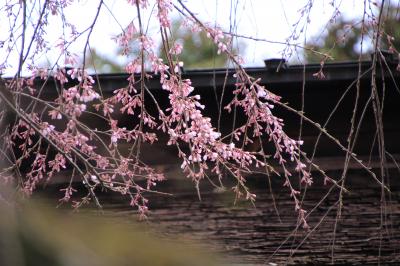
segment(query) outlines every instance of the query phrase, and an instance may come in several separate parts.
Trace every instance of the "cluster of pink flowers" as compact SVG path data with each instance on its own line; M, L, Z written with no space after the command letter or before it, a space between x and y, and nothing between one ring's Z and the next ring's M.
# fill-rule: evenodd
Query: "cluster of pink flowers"
M279 162L285 179L284 186L288 186L301 220L306 227L305 213L298 198L299 193L290 182L291 173L287 165L294 165L295 171L301 174L302 184L311 185L313 180L301 159L300 147L302 142L291 139L284 131L282 120L273 115L272 110L280 98L270 92L256 80L249 76L241 66L242 60L230 51L231 37L223 33L222 29L204 24L188 14L183 26L190 27L192 31L204 31L218 49L218 54L225 53L236 66L236 86L233 99L224 109L228 111L236 107L247 116L246 123L237 127L230 135L224 136L214 127L210 118L203 115L204 105L189 79L183 79L180 70L184 63L178 60L184 46L171 37L168 30L171 26L170 13L175 9L171 0L156 0L155 5L157 19L164 44L163 48L169 56L165 63L158 55L154 39L146 33L140 12L150 6L148 0L127 0L137 7L139 22L131 21L115 39L125 55L130 54L134 42L140 50L139 54L127 64L126 69L129 75L127 87L116 89L111 97L104 99L95 84L95 80L84 69L76 67L69 69L58 68L53 71L32 67L32 79L17 79L10 86L21 91L27 87L31 95L35 94L34 77L46 79L51 75L60 86L60 92L54 102L38 103L24 113L24 117L11 129L11 140L22 152L21 158L32 158L33 164L23 183L23 190L29 195L39 183L68 167L74 167L71 181L77 174L90 193L79 201L73 200L73 205L77 207L91 200L96 200L94 189L99 186L124 195L129 195L131 205L138 208L142 216L148 211L145 194L165 177L140 160L140 142L152 143L157 141L156 130L162 131L168 135L168 145L174 145L181 160L181 167L186 176L197 183L211 174L221 178L225 172L237 179L237 184L233 189L237 196L253 201L255 197L245 185L245 173L251 173L254 168L265 167L267 152L246 151L246 145L257 139L266 136L275 148L273 157ZM145 100L146 89L144 80L159 77L161 88L168 92L169 106L166 110L161 110L157 103L158 117L154 117L147 112ZM76 56L68 52L68 42L64 37L56 44L66 64L77 66ZM108 129L102 130L90 128L82 122L86 116L92 115L93 107L98 111L95 115L103 120ZM73 1L48 1L47 11L56 15ZM127 115L139 124L128 128L118 125L117 112ZM63 191L62 203L74 199L75 188L70 183ZM122 155L119 149L121 143L133 143L129 155ZM79 35L73 25L67 24L75 37ZM55 152L51 153L43 142L48 142ZM37 113L39 103L44 106L42 113ZM146 180L146 184L142 186L137 183L139 179ZM145 71L147 66L151 69L151 74Z
M190 146L190 153L188 156L181 152L180 155L183 159L182 168L193 178L197 181L204 177L205 170L208 169L207 162L216 162L228 165L230 161L236 162L242 169L246 169L252 162L256 160L255 156L239 148L236 148L234 143L226 144L220 140L221 134L212 127L211 119L203 116L200 110L206 107L199 102L201 96L197 95L189 96L194 89L191 85L190 80L179 80L176 76L171 76L168 80L166 78L162 84L162 88L170 92L169 98L172 107L166 110L171 114L162 116L162 123L161 128L170 135L169 145L176 144L180 141L184 142ZM198 171L195 170L194 164L198 166ZM214 171L220 172L218 166Z
M146 9L149 5L149 4L148 0L127 0L128 3L132 5L137 5L137 4L141 7L139 8Z
M263 86L259 84L259 79L252 81L250 77L243 71L239 71L234 75L237 78L236 89L233 93L237 96L225 107L229 112L233 106L240 107L244 112L248 118L245 126L237 129L244 134L250 127L254 137L264 136L268 136L268 140L274 144L275 150L274 157L282 167L283 173L285 179L284 186L288 187L295 203L295 208L298 212L304 227L308 226L304 217L305 211L301 208L299 200L297 196L301 193L293 187L289 178L292 174L287 168L287 156L295 165L295 171L300 173L302 177L301 182L305 185L310 186L313 182L310 173L300 158L300 147L304 141L297 141L289 137L283 130L284 125L283 120L273 115L271 110L274 108L274 102L280 101L280 97L270 92Z
M52 15L58 15L58 13L62 12L61 9L65 8L73 3L73 0L58 0L60 1L54 0L48 0L47 6L48 4L48 9L51 10Z
M285 179L284 186L288 187L295 203L295 210L298 211L300 220L305 228L308 226L305 220L305 210L302 209L298 196L301 193L293 187L290 181L291 172L287 168L287 156L293 162L295 171L300 173L302 177L301 182L305 185L310 186L313 181L309 172L301 159L300 148L303 142L292 139L283 131L283 120L273 115L274 102L280 101L280 97L268 91L264 86L260 85L260 79L256 80L249 76L239 64L235 76L237 78L236 89L232 92L237 96L224 108L230 112L233 106L240 107L247 116L247 120L246 124L237 128L233 134L238 142L239 136L244 134L244 145L252 141L247 135L249 130L253 132L253 137L267 136L269 141L273 143L275 148L274 158L277 159L282 168ZM207 36L212 39L218 48L218 53L225 52L235 63L240 64L242 60L236 56L232 55L228 49L231 38L225 36L220 28L211 27L206 24L200 24L201 29L207 32ZM250 164L255 163L257 167L265 164L255 159L257 157L253 155L250 160ZM241 161L240 168L250 165ZM171 109L176 108L181 111L183 105L179 105ZM193 23L198 24L192 19L188 19ZM176 96L182 101L179 94ZM241 153L244 150L240 149ZM176 135L175 131L172 132ZM196 111L191 112L196 113Z
M173 7L172 2L171 0L159 0L157 1L158 7L158 12L157 16L159 20L160 26L167 28L169 28L171 25L171 21L169 17L169 13L171 12Z
M123 54L129 54L130 52L130 43L133 38L137 35L137 30L134 24L135 23L130 23L126 28L124 32L118 36L117 36L116 40L119 46L122 48Z
M218 49L217 53L219 54L227 51L230 40L230 37L223 34L222 30L218 28L206 27L205 29L207 33L207 37L212 39L215 44L217 45Z
M170 54L178 55L182 53L183 47L183 45L179 43L175 43L172 48L171 48L169 52L170 52Z
M18 148L23 153L17 164L19 165L23 159L32 158L33 162L29 171L22 185L22 190L29 195L33 192L39 183L50 179L57 173L69 166L76 167L81 176L79 177L92 193L97 185L118 193L129 195L132 199L131 204L139 209L142 217L146 215L146 200L143 193L152 189L164 176L138 160L125 158L116 151L118 139L129 142L139 140L151 143L157 140L155 133L145 132L138 129L129 130L117 126L117 121L110 117L115 103L124 103L120 111L130 114L134 114L134 109L142 107L140 97L134 88L116 90L114 97L107 99L102 99L94 87L95 80L83 70L74 68L67 71L60 69L52 72L35 68L32 77L21 83L21 89L25 83L29 88L34 85L33 78L37 76L44 80L51 75L62 85L62 92L49 107L48 114L50 120L43 121L44 113L40 114L32 112L26 114L29 123L22 119L12 128L11 141L15 146L18 142ZM104 142L96 132L90 129L78 119L91 106L103 107L104 115L108 117L110 128L105 134L109 135L111 141L109 155L103 154L107 146L100 149L95 146ZM64 190L65 194L60 202L68 202L76 191L70 183ZM80 200L74 200L72 205L78 207L94 198L96 196L91 193ZM154 118L144 112L142 116L147 126L155 127ZM57 148L57 154L49 155L49 147L45 149L44 142L54 143ZM77 85L66 87L68 80L77 80ZM137 184L136 179L143 179L147 181L144 187ZM77 166L74 161L79 161L84 164L84 167ZM53 124L53 120L65 121L64 125L57 122ZM136 94L131 96L129 92ZM39 142L35 139L39 136ZM15 83L9 85L15 86Z
M284 185L289 187L292 196L295 202L295 207L301 217L302 223L306 225L304 218L305 211L301 208L298 198L299 191L295 190L291 184L290 179L291 174L287 167L287 157L294 162L296 171L302 173L302 182L311 186L312 180L300 158L300 149L301 141L296 141L287 136L283 129L283 121L272 114L273 103L281 98L271 93L259 84L259 80L253 81L240 66L236 75L238 81L234 99L225 109L230 110L232 106L241 107L248 119L246 124L236 129L233 133L236 141L227 143L223 141L221 134L212 126L211 119L203 116L202 111L205 107L202 103L199 95L193 95L194 89L191 84L191 80L183 80L176 69L180 66L178 61L164 63L162 59L154 52L155 46L151 38L145 35L138 36L136 27L131 25L125 33L119 36L118 42L123 46L128 41L137 40L142 51L150 63L152 72L159 75L162 88L169 92L170 107L165 110L159 110L158 122L147 115L141 94L135 89L135 74L143 72L144 62L137 58L130 62L126 69L130 74L128 87L116 90L114 96L102 102L104 115L111 114L117 103L121 104L120 112L132 115L136 115L151 128L157 127L169 135L168 145L175 145L182 162L181 167L187 176L198 182L210 171L221 178L224 169L238 180L238 184L233 190L240 196L244 194L247 199L255 200L255 195L249 192L244 183L245 179L242 173L249 172L252 166L261 167L265 166L263 157L237 146L242 140L246 144L252 140L247 135L250 128L254 138L266 135L275 146L275 152L274 156L282 166L285 178ZM221 29L209 27L205 24L200 25L189 19L198 29L206 31L208 36L218 46L218 53L225 53L232 56L228 50L230 43L230 38L224 34ZM170 1L161 1L157 1L159 22L161 27L170 27L168 14L172 8ZM111 143L116 144L119 139L129 137L136 140L139 136L113 125L111 137ZM169 53L178 56L182 50L182 43L172 43ZM239 63L236 56L235 61ZM211 163L213 167L209 168Z

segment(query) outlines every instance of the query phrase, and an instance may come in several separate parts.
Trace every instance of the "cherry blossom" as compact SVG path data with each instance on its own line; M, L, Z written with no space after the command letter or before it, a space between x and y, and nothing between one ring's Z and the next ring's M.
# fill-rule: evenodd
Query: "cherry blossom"
M301 160L301 140L294 140L285 133L284 121L273 114L273 108L282 100L263 86L263 82L248 75L242 66L244 59L232 52L232 37L217 26L202 22L183 7L179 9L173 0L128 0L127 3L133 6L136 13L135 18L121 27L121 32L113 38L120 48L122 56L130 56L125 69L128 75L127 85L115 88L111 97L104 97L95 76L90 75L84 60L79 60L78 56L70 51L70 45L83 36L87 40L83 50L84 59L91 45L90 38L94 25L80 33L74 23L67 21L63 10L73 4L72 0L59 1L46 1L45 7L38 3L28 3L43 8L43 22L38 27L38 37L33 39L35 51L29 59L33 62L39 51L44 51L47 45L43 39L49 16L59 16L62 20L64 32L54 45L60 58L50 70L30 65L31 77L21 78L19 73L6 87L18 97L28 97L23 93L28 91L33 102L26 110L18 107L18 122L10 127L10 142L23 153L16 163L20 164L23 159L29 158L33 161L26 176L20 183L21 190L30 195L42 181L52 179L56 173L73 169L70 178L70 184L63 189L62 203L71 202L74 208L92 202L101 207L95 192L97 187L129 197L129 204L136 208L142 218L148 213L148 202L146 193L153 192L156 185L166 177L142 161L141 151L144 143L149 146L158 141L160 135L167 136L167 144L174 148L184 175L198 185L205 177L222 179L228 176L234 178L236 184L232 189L236 196L254 202L256 197L246 185L246 177L254 171L267 172L269 154L276 160L282 168L283 186L288 188L302 223L306 227L305 214L299 199L299 192L292 186L290 178L294 171L300 174L302 183L308 186L314 182L308 171L306 163ZM193 86L192 81L183 77L181 70L185 62L179 60L184 46L170 31L172 13L177 10L184 18L182 25L195 33L204 31L217 48L218 54L224 53L234 65L236 84L234 90L226 92L233 94L233 100L222 108L223 113L238 109L246 118L246 122L227 133L220 132L215 121L203 114L207 105ZM163 43L162 48L168 56L166 60L160 58L156 41L158 37L149 34L143 14L154 16ZM54 81L57 93L54 100L48 101L40 99L41 91L34 86L36 81L48 82L51 77ZM146 84L149 80L156 81L168 96L168 106L163 110ZM273 144L275 150L265 151L262 142L259 151L247 150L248 145L259 139ZM80 199L73 181L84 185L88 194ZM92 118L101 119L102 126L94 129L83 121ZM118 123L121 116L129 117L129 126ZM129 151L122 152L122 144L129 144ZM147 111L152 104L157 112ZM104 4L101 0L98 7L98 13ZM10 17L16 12L10 7ZM139 52L133 52L132 47L138 48ZM320 72L316 77L324 76Z

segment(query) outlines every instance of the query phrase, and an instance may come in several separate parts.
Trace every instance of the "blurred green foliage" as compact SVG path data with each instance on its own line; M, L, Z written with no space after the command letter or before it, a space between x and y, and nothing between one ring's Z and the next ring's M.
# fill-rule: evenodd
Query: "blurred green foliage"
M124 64L122 64L109 58L109 57L103 55L99 53L96 49L92 48L89 53L89 55L86 60L86 63L87 67L91 68L97 72L98 73L120 73L125 71L124 68Z
M172 23L171 31L171 35L174 39L169 41L175 41L183 45L183 49L181 54L179 56L179 60L184 62L184 68L218 68L227 66L228 59L226 55L217 53L218 49L211 39L207 37L207 34L203 31L196 33L191 32L187 27L181 27L182 22L179 20L177 20ZM164 60L164 62L167 62L165 52L161 44L159 53Z
M49 265L53 266L108 265L169 265L173 266L180 265L216 265L216 257L208 251L202 251L190 245L185 245L176 241L167 240L164 236L161 241L156 235L142 225L127 221L130 217L125 219L109 218L99 215L80 213L70 213L60 210L53 210L35 205L18 206L8 205L0 200L0 209L2 216L0 220L0 265L11 266Z
M360 59L363 60L369 60L373 49L373 39L376 29L369 23L363 23L359 20L350 20L338 19L335 23L331 24L321 36L315 36L307 43L307 47L330 56L336 61L351 61ZM397 50L400 49L400 11L397 5L391 4L389 3L385 9L382 17L383 21L383 31L382 40L380 44L380 49L392 51L393 48ZM308 63L318 63L324 58L320 55L307 50L306 49L305 56ZM361 47L362 33L363 35L362 52L361 51Z
M176 20L172 22L171 33L171 38L169 41L170 44L175 41L183 45L182 53L178 57L179 61L184 62L184 69L203 68L217 68L226 67L228 63L228 57L224 54L217 54L218 49L211 39L207 37L206 33L202 31L195 33L186 27L182 27L182 21ZM86 61L86 66L95 70L99 73L118 73L125 72L125 62L119 62L109 56L100 54L96 49L92 48L88 54ZM244 52L246 46L241 42L235 42L236 49L233 49L233 53ZM135 54L139 54L139 50L138 45L132 43L130 48L132 54L128 58L133 58ZM164 50L162 44L160 44L158 53L160 57L164 59L164 62L167 62ZM117 54L121 54L121 49L117 50Z

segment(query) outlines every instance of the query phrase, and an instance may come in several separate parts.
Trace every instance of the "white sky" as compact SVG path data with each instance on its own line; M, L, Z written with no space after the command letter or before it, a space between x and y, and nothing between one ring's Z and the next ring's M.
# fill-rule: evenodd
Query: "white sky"
M305 15L298 26L306 25L307 38L320 35L331 18L335 8L339 9L345 18L361 17L363 8L363 0L336 0L334 8L330 4L333 0L219 0L185 0L186 5L203 21L219 25L225 30L229 30L229 25L234 24L231 17L235 17L237 27L236 32L243 35L266 39L283 43L292 34L294 24L301 18L300 10L308 3L313 3L309 18L310 22L306 24ZM104 6L90 40L90 44L101 54L116 60L116 44L111 38L121 32L120 24L125 28L136 15L135 8L127 4L126 0L104 0L107 6L116 17L110 16L110 12ZM280 45L263 42L245 41L246 45L246 50L243 55L247 66L263 65L263 60L269 58L280 58L285 45ZM99 1L89 0L80 0L65 11L66 18L77 26L78 31L85 29L92 23L96 10ZM55 45L62 32L60 16L52 18L47 33L51 44ZM70 50L81 56L86 38L82 37ZM9 22L2 16L0 16L0 40L4 40L8 29L4 24ZM49 52L41 56L41 61L54 60L56 54ZM10 61L15 68L18 61L17 52L16 51ZM296 43L303 45L306 35L301 34ZM230 16L231 4L236 6L236 13ZM150 13L142 14L146 22ZM4 48L0 53L0 60L4 55ZM174 11L174 16L178 15ZM159 30L150 28L155 31Z

